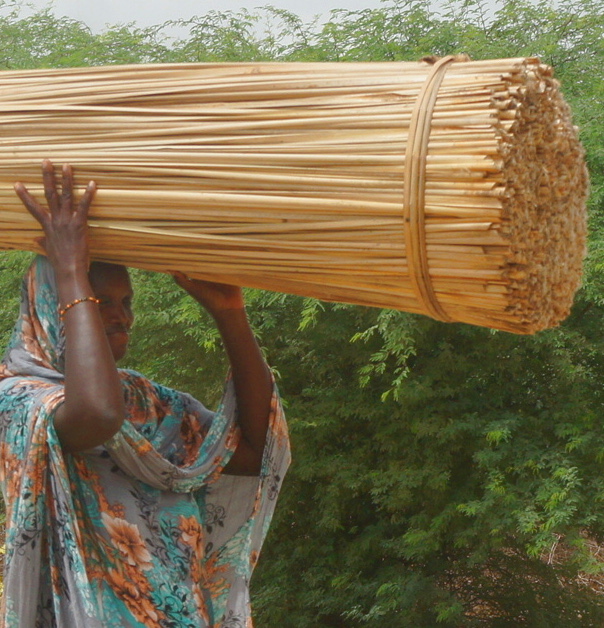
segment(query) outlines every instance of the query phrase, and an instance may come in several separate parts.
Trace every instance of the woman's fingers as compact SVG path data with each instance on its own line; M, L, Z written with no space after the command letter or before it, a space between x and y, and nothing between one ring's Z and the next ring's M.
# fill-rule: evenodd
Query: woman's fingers
M73 214L73 172L71 166L67 164L64 164L62 170L62 181L61 206L62 213Z
M16 183L14 187L16 193L26 208L35 219L40 223L42 227L47 227L49 217L48 212L41 206L38 203L31 195L22 183Z
M218 315L223 311L244 308L244 302L241 288L237 286L197 279L192 279L180 271L171 271L176 283L185 290L202 305L214 316Z
M87 219L88 213L96 192L96 184L94 181L90 181L86 189L79 202L78 206L78 210L81 215L84 219Z
M86 219L96 192L96 185L94 181L90 181L76 208L74 208L74 185L73 170L70 165L65 164L62 169L61 194L57 190L54 164L49 160L44 160L42 167L44 191L48 206L48 210L39 204L22 183L16 183L14 187L15 191L27 209L43 227L48 224L52 216L57 217L62 214L69 218L75 213Z
M191 281L189 277L182 272L180 271L169 271L172 276L177 284L182 287L186 283Z
M53 214L58 213L60 209L60 202L56 187L55 172L53 164L50 160L44 160L42 166L42 172L45 196L47 201L48 207L52 215Z

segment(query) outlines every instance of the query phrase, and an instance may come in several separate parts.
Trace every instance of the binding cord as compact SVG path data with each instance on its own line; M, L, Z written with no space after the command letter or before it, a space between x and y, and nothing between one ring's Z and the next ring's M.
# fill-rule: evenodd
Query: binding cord
M427 57L421 60L434 64L419 94L411 117L405 163L403 209L405 232L406 253L410 279L416 298L430 317L445 322L455 321L446 312L438 300L430 278L426 245L425 222L425 194L426 162L433 112L439 89L449 64L456 61L469 61L467 55L450 55L437 60L433 57Z

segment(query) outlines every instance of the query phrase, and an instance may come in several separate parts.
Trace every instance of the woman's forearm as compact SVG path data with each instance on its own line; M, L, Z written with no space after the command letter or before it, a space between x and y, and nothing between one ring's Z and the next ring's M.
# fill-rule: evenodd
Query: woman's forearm
M123 423L125 413L121 383L105 332L98 305L90 301L85 301L67 310L64 315L64 322L66 342L65 351L65 401L58 409L55 418L55 427L63 447L69 451L78 451L90 448L102 443L118 431ZM61 309L77 299L94 295L85 268L67 270L55 269Z
M270 372L250 327L244 309L223 311L216 320L229 360L238 404L238 415L242 436L251 448L261 457L263 451L267 433L272 393L272 380Z

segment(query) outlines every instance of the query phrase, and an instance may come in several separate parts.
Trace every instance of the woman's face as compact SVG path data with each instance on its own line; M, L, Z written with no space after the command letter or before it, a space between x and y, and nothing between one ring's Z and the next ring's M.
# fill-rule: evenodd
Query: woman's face
M116 362L125 356L128 348L129 332L134 320L134 316L131 308L133 292L127 269L123 266L97 262L93 262L90 267L89 276L90 282L95 295L101 302L99 306L102 320L112 353Z

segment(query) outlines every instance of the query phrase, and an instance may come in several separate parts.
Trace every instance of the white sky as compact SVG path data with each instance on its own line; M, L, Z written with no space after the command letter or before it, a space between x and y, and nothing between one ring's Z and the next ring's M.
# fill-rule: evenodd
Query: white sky
M46 0L26 0L28 4L38 9L53 5L55 15L74 18L86 24L95 32L101 31L108 25L124 24L134 22L141 27L161 24L169 20L184 19L204 14L212 10L226 11L244 8L253 9L269 4L276 7L286 9L301 17L306 22L317 16L327 17L332 9L356 10L380 7L380 0L213 0Z

